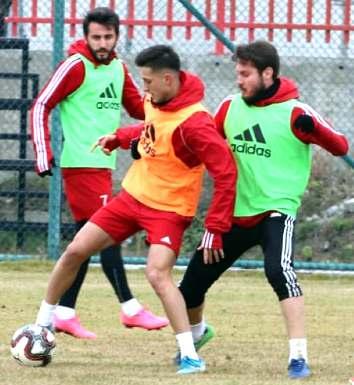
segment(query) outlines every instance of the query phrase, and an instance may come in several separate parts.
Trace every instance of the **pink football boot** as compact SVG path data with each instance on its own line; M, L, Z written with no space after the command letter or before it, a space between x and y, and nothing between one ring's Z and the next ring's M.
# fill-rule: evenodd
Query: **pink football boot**
M129 328L138 327L148 330L158 330L164 327L166 327L169 323L168 319L164 317L160 317L155 315L151 312L145 309L141 309L136 315L132 316L128 316L121 312L120 315L120 319L123 325Z
M96 334L86 329L82 326L78 317L76 316L72 318L68 319L61 319L56 316L54 316L54 320L53 321L54 327L57 332L63 332L67 334L71 335L77 338L84 339L95 339L97 338Z

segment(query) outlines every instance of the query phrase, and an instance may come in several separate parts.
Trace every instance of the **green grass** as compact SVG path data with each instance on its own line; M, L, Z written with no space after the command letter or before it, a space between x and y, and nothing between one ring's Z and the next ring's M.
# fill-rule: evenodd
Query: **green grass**
M175 340L170 328L157 332L150 332L134 329L126 329L118 322L118 307L112 291L99 268L91 268L78 303L78 310L84 325L97 333L99 337L96 341L78 340L66 335L57 334L57 350L54 362L45 368L29 368L18 365L10 356L9 343L12 333L20 326L34 321L40 301L43 296L52 265L46 262L13 262L0 264L0 385L39 385L108 385L181 384L206 385L280 385L294 384L294 380L288 380L286 373L288 346L285 330L276 297L260 272L229 272L211 290L208 296L206 312L208 321L215 326L217 337L201 350L201 355L206 360L208 368L206 373L183 377L176 376L172 361L175 351ZM354 376L354 277L300 275L300 280L306 296L309 355L313 376L302 383L313 385L340 385L348 383L348 378ZM162 307L152 290L148 285L141 270L130 271L128 273L131 286L136 296L157 313L162 313ZM181 277L181 272L176 270L175 277L177 282Z

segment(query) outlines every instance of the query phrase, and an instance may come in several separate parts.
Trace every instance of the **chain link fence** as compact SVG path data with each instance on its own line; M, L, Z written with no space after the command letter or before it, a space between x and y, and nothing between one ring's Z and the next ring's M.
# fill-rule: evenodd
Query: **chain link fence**
M83 36L81 22L87 11L97 6L109 6L119 14L121 19L121 31L117 49L120 57L126 62L137 83L141 83L133 63L136 53L150 45L163 43L172 45L181 56L183 67L200 75L206 84L206 106L213 112L224 97L236 91L233 65L230 52L186 7L186 3L175 0L149 1L107 1L77 0L48 2L43 0L3 0L0 5L0 205L0 255L35 255L46 256L48 251L48 225L50 221L49 178L39 178L33 171L33 151L29 136L29 109L32 101L53 71L58 48L62 43L65 57L68 45ZM354 47L353 5L351 1L301 0L285 2L253 0L193 0L192 5L211 22L235 45L258 39L270 40L278 47L282 62L281 74L297 81L303 102L307 102L333 123L336 128L347 135L352 146L354 141L353 117L354 103L352 82ZM352 206L348 202L354 197L352 169L341 159L336 159L316 149L313 175L299 216L298 237L300 258L307 260L325 259L334 256L337 260L349 262L354 255ZM206 210L211 191L211 182L205 180L205 192L200 207L200 214L186 236L182 253L187 254L196 246L202 225L202 217ZM73 235L72 220L63 197L60 214L60 250ZM145 245L140 235L126 241L125 254L143 255ZM129 155L120 151L115 179L117 191L130 161ZM64 13L63 33L58 44L58 33L54 29L55 14L62 5ZM122 124L131 123L129 117L123 112ZM52 192L57 186L51 184Z

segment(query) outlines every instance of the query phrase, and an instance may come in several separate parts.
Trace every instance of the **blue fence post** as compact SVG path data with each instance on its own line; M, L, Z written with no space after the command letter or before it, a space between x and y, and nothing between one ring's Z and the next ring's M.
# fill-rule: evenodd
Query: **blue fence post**
M48 237L48 259L57 259L60 254L61 224L61 197L62 193L60 168L56 166L53 170L53 175L50 179L49 202ZM63 58L64 32L64 14L65 0L55 0L54 17L53 51L53 67L54 69ZM62 138L58 107L53 111L52 118L52 125L51 134L54 157L58 165L60 157L62 142Z
M192 14L220 41L232 52L236 51L235 50L235 45L226 37L222 31L221 31L211 22L201 13L199 11L194 5L192 5L190 1L186 0L177 0Z

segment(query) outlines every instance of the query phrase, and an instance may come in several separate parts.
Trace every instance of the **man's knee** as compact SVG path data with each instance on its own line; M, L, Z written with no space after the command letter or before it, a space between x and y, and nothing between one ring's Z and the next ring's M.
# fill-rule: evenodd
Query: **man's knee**
M203 262L203 253L197 252L193 257L189 264L181 282L179 288L183 296L188 309L200 306L204 302L206 293L213 284L219 277L223 271L217 270L216 265L205 265Z
M171 275L169 271L164 269L160 269L153 266L147 266L145 273L147 279L154 290L158 295L163 293L169 286L172 281L172 279Z
M179 284L179 289L181 292L186 304L187 309L198 307L204 302L205 298L205 292L199 288L198 288L193 285L189 285L189 284L182 281L180 285Z
M295 271L292 269L285 271L280 267L279 268L267 269L265 271L266 277L270 285L271 285L279 300L280 301L292 297L297 297L302 295L302 291L298 283Z
M67 247L65 251L62 255L60 259L62 265L68 268L75 268L80 265L90 256L86 256L85 253L84 249L80 246L80 243L73 240Z

